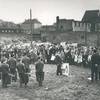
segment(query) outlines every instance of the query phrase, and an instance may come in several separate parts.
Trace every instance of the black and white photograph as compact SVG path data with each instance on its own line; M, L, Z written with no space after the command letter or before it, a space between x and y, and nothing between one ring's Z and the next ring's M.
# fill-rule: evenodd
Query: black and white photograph
M100 100L100 0L0 0L0 100Z

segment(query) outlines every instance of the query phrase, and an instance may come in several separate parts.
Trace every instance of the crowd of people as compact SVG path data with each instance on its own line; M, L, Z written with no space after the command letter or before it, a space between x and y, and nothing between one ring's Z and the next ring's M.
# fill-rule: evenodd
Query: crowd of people
M93 47L79 46L76 44L70 44L66 43L63 45L59 43L60 44L42 43L35 43L37 42L31 43L22 43L18 42L16 43L8 44L4 44L0 46L0 63L1 61L0 68L0 73L1 71L0 77L2 81L2 87L7 87L7 84L11 84L11 82L15 81L16 83L18 75L20 80L21 81L19 81L21 88L24 83L25 87L26 87L29 81L30 71L30 64L35 64L36 74L36 79L39 83L39 86L42 86L42 82L44 79L44 74L43 70L44 66L45 63L50 64L56 64L57 66L56 76L57 75L62 75L62 68L61 68L63 63L67 63L70 65L75 65L79 66L90 67L91 69L91 78L93 82L95 76L95 80L98 80L98 75L100 76L99 68L98 66L100 65L99 61L100 57L98 53L98 49ZM100 77L99 78L100 80Z

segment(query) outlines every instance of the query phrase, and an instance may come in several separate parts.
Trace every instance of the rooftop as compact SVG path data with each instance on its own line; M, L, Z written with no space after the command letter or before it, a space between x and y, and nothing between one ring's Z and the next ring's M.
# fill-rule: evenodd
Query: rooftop
M86 10L86 11L82 19L83 22L91 22L89 23L93 22L97 22L96 23L100 22L100 10Z
M28 19L26 20L21 24L29 24L31 20L32 23L37 23L41 24L41 22L40 22L36 19L31 19L33 20Z

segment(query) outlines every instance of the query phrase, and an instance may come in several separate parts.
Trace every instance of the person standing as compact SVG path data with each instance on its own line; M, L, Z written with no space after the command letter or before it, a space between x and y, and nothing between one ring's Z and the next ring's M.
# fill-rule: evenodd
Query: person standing
M22 62L25 66L25 76L24 74L25 82L26 87L29 81L29 77L30 69L29 67L30 63L30 59L25 52L24 55L22 58Z
M30 71L29 64L30 66L30 59L25 52L22 58L22 63L24 63L26 71L26 73L29 73Z
M25 81L25 66L22 62L21 59L18 59L18 61L17 65L16 65L19 76L20 82L20 87L22 87L22 84L26 84Z
M98 79L98 70L100 59L100 57L97 51L98 50L94 50L94 52L91 58L91 78L93 83L95 77L96 82Z
M57 68L56 75L60 75L58 74L62 75L62 69L61 68L62 64L62 60L60 56L60 52L59 51L56 55L55 62L57 66Z
M42 86L42 83L44 79L44 73L43 68L44 70L44 64L41 58L39 56L38 60L35 65L36 75L36 79L39 84L39 86Z
M7 88L7 84L10 84L11 80L10 82L9 69L9 65L7 64L7 60L5 58L1 58L1 66L0 69L2 78L1 76L2 83L2 87L5 88Z
M12 80L13 81L15 81L16 83L17 77L16 64L16 60L12 54L8 61L9 66L10 70L10 73L13 75Z

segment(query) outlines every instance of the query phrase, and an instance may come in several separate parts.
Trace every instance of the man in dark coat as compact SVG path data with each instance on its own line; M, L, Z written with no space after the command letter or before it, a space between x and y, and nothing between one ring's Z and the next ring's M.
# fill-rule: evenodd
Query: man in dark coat
M57 66L57 67L56 75L60 75L58 74L62 75L62 69L61 68L62 64L62 60L59 53L57 54L56 55L55 62Z
M66 53L65 54L65 59L64 59L66 63L72 64L72 59L71 50L70 50Z
M91 69L91 78L93 83L94 79L94 75L95 75L95 79L97 82L98 76L98 68L100 60L100 57L98 53L97 54L97 50L94 50L94 53L91 58L91 64L92 62Z
M42 83L44 79L44 71L43 73L44 64L40 57L39 56L38 60L35 65L36 73L36 79L38 82L40 87L41 85L42 87Z
M26 54L25 52L24 55L22 58L22 63L24 63L26 71L26 73L29 73L30 71L29 64L30 66L30 59Z
M2 76L1 80L2 78L2 87L5 88L6 88L8 83L9 85L11 81L10 82L9 70L9 66L6 62L8 61L4 58L2 59L1 57L1 64L0 69Z
M13 56L12 54L8 61L9 66L10 70L10 73L13 75L12 80L13 81L15 81L16 83L17 77L16 64L16 60Z
M25 83L26 87L28 82L29 82L29 78L30 68L29 67L30 63L30 59L26 54L25 52L24 55L22 59L22 63L24 63L25 67Z
M16 66L18 71L20 82L20 87L22 87L22 84L26 84L25 77L25 65L20 61L22 60L18 59L18 62Z

